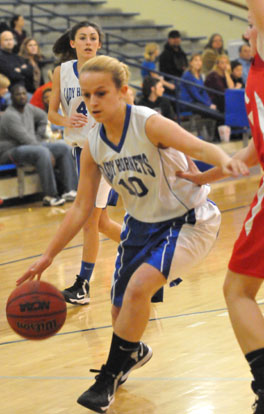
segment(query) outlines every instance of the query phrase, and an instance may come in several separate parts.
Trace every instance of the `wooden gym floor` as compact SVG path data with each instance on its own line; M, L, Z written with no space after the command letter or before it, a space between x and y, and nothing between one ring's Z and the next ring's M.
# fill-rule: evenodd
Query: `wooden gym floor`
M212 185L211 199L217 203L222 212L222 223L220 235L210 255L188 274L182 276L183 281L178 287L166 288L164 303L153 305L151 318L143 338L153 349L153 357L148 364L131 374L128 381L117 391L115 403L109 409L108 414L225 414L250 413L254 397L250 389L251 375L231 329L222 292L222 286L233 243L237 236L259 181L259 175L254 175L249 178L224 181ZM89 372L89 368L99 368L106 358L112 333L111 325L109 292L117 245L101 235L99 254L91 284L91 305L82 307L68 306L67 320L59 334L47 340L41 341L23 340L10 329L5 318L5 304L8 296L15 286L15 281L42 252L64 216L69 206L58 208L44 208L38 203L30 205L0 209L0 233L1 237L0 254L1 283L0 300L0 412L6 414L82 414L91 412L76 403L78 396L92 384L94 375ZM55 260L53 264L43 275L43 279L54 284L60 289L71 284L80 267L82 237L80 233ZM123 215L122 205L109 210L112 217L121 222ZM258 297L263 304L263 289Z

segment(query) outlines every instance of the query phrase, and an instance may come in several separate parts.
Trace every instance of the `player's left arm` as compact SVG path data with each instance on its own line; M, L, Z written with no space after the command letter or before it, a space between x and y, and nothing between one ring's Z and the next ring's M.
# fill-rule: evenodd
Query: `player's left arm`
M220 167L224 174L237 176L240 174L248 174L248 169L244 163L239 160L231 159L222 149L215 145L204 141L196 137L184 129L177 123L165 118L160 115L154 115L147 119L145 127L147 138L156 146L167 147L171 147L186 154L195 159Z
M98 167L91 156L88 142L87 142L81 153L80 167L80 175L77 194L76 198L72 206L69 210L62 224L56 234L53 240L48 247L45 253L47 255L53 259L67 244L78 232L82 227L92 212L95 204L95 200L101 176L101 174Z

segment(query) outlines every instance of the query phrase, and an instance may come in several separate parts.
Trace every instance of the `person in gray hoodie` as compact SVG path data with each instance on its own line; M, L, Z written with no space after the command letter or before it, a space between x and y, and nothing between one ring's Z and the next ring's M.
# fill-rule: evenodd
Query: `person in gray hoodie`
M55 206L62 205L67 201L73 201L76 195L77 183L77 177L70 147L62 141L54 142L47 142L45 139L45 134L47 122L47 116L44 111L27 103L27 93L26 88L22 85L17 84L11 90L11 95L12 103L1 116L0 129L0 162L5 163L11 161L18 165L23 165L27 164L35 166L40 179L41 184L44 195L43 202L43 206ZM59 174L62 191L62 195L59 194L54 168Z

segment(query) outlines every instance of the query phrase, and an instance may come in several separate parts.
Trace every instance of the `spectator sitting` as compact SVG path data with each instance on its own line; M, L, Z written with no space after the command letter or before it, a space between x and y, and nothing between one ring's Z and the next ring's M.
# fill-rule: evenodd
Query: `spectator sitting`
M204 51L202 55L202 63L203 61L202 69L202 73L206 76L209 72L213 70L213 66L215 65L217 57L220 55L224 54L224 50L223 39L221 35L217 33L216 33L210 36L210 38L204 49Z
M156 62L157 58L159 55L159 47L157 43L147 43L145 47L144 58L144 62L143 60L141 73L143 80L146 76L150 76L157 75L154 73L150 71L152 70L156 70Z
M4 111L7 107L7 101L5 98L5 96L8 92L8 87L10 86L10 82L8 78L5 76L1 74L0 75L0 113Z
M231 77L234 83L234 87L237 89L244 88L245 86L242 75L243 75L243 67L241 63L237 60L231 62Z
M23 16L19 15L14 15L10 21L10 27L15 39L15 44L13 50L14 53L18 53L20 48L20 46L27 35L26 31L24 30L24 26L25 22Z
M11 90L12 105L8 107L2 115L0 126L0 162L7 162L11 160L18 165L27 164L35 166L39 175L44 195L43 202L43 206L56 206L63 205L66 201L73 201L76 195L77 181L77 177L70 147L62 141L54 143L49 143L44 141L45 132L47 121L47 116L45 112L27 103L27 92L24 86L20 85L15 85ZM59 196L55 173L53 166L58 171L63 194Z
M137 101L137 105L146 106L155 110L160 113L164 116L172 120L176 119L175 113L169 99L163 97L164 88L161 80L150 76L144 78L142 89L143 97Z
M159 79L162 80L163 86L172 91L175 90L175 86L173 82L168 82L161 76L157 73L150 71L152 70L156 70L156 62L157 58L159 55L159 47L157 43L147 43L145 47L144 60L142 64L142 68L141 73L143 79L143 81L146 76L151 76Z
M10 30L10 26L4 21L0 21L0 33L3 33L1 32L8 30L6 31Z
M242 78L243 78L244 85L246 85L248 74L251 64L252 59L250 46L246 43L239 48L239 56L238 61L242 64L243 70Z
M43 102L43 92L47 89L53 88L52 87L52 81L50 81L37 88L36 90L33 94L30 100L30 104L31 104L43 110L45 110L45 106Z
M28 92L31 88L33 83L33 69L31 65L28 65L25 59L12 52L14 45L14 37L11 31L3 31L0 36L0 72L9 78L11 84L10 87L11 87L18 83L24 85Z
M181 77L188 65L187 54L182 50L181 46L181 37L180 32L176 30L171 30L168 35L168 40L165 45L164 49L159 58L159 67L161 72L172 75L177 77ZM166 81L171 81L171 79L165 77Z
M223 54L224 55L220 55L216 58L216 62L214 66L212 71L207 76L205 80L205 85L209 88L214 89L217 91L224 92L228 88L234 88L234 83L231 77L231 72L230 63L227 55ZM223 114L225 110L225 99L224 95L220 95L216 93L210 92L209 91L209 95L212 101L216 106L217 109Z
M187 84L181 81L180 90L180 94L181 100L188 102L197 104L208 107L212 109L216 109L216 106L212 102L206 91L206 90L197 87L193 85ZM195 54L191 56L189 63L189 69L184 72L182 79L188 81L192 82L200 86L204 86L204 82L201 75L202 61L200 54Z
M19 56L23 57L27 62L29 64L33 67L33 84L31 90L28 91L32 93L40 86L43 85L43 76L41 70L44 65L44 56L40 52L39 46L37 42L34 38L28 37L23 41L20 47Z

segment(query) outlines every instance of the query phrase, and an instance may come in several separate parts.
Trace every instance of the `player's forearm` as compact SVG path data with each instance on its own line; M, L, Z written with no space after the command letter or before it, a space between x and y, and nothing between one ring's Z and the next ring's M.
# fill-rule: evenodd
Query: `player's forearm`
M48 120L53 124L60 126L67 127L68 125L68 119L64 116L59 114L59 113L54 110L50 109L48 113Z
M190 155L194 158L202 161L206 163L214 165L214 166L222 168L225 165L230 161L230 159L229 155L224 152L221 148L214 144L208 143L203 141L202 140L200 149L195 153Z
M249 167L251 167L256 165L260 162L259 161L255 148L253 140L251 140L249 144L246 148L243 148L235 154L233 158L238 159L242 161Z
M256 152L253 140L251 140L251 141L247 147L242 149L235 154L232 158L237 159L244 162L248 167L251 167L258 164L259 160ZM198 178L198 184L201 185L213 182L223 178L226 177L226 176L219 167L215 167L205 172L200 174Z

